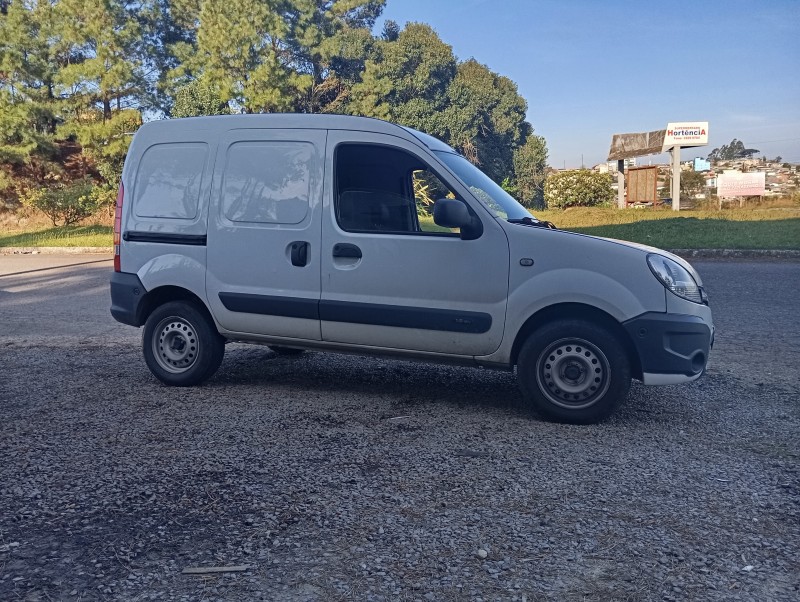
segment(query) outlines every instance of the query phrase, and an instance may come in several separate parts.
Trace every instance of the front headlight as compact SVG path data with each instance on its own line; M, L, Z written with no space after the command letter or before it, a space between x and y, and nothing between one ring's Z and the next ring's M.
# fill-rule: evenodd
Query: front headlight
M656 254L649 254L647 257L648 264L652 272L665 287L678 296L688 300L699 304L703 304L702 293L700 288L690 273L678 263L666 257Z

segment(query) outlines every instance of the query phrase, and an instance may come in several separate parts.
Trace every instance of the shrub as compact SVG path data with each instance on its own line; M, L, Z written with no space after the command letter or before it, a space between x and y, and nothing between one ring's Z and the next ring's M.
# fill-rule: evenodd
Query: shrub
M101 196L99 192L87 178L68 184L44 189L31 194L24 200L25 204L33 207L44 213L52 222L54 226L58 226L60 221L63 226L72 225L87 217L91 216L99 208L101 201Z
M562 209L579 206L589 207L598 206L608 206L613 202L614 192L611 186L612 180L610 174L597 173L587 169L556 172L546 178L544 196L547 207L551 209Z

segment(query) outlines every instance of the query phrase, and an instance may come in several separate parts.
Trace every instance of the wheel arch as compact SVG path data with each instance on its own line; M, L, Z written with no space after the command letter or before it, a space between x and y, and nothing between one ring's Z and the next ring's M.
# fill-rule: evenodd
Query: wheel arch
M638 354L629 334L625 329L613 316L598 308L587 304L570 302L552 305L541 309L528 318L518 332L513 343L511 355L511 366L516 365L521 348L530 335L542 326L553 321L563 319L574 319L587 320L607 328L616 335L625 350L630 362L632 376L638 379L642 379L642 369Z
M137 307L137 320L141 326L146 322L151 313L158 307L172 301L185 301L191 303L209 319L211 325L216 325L206 305L201 298L190 290L178 286L170 285L164 285L147 292Z

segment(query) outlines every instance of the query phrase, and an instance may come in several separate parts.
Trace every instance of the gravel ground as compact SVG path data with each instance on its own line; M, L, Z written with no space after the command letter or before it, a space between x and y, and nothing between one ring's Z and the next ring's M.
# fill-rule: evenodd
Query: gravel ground
M107 314L106 263L0 276L0 405L4 417L0 434L0 600L18 600L797 600L800 595L800 415L797 359L800 346L796 294L800 287L800 263L696 262L709 285L719 332L708 375L690 386L651 388L634 385L628 403L609 422L591 427L548 424L515 409L519 396L513 374L319 353L286 359L260 347L229 344L221 370L205 387L169 389L151 378L140 355L137 330L115 324ZM243 571L200 575L181 574L185 568L247 566Z

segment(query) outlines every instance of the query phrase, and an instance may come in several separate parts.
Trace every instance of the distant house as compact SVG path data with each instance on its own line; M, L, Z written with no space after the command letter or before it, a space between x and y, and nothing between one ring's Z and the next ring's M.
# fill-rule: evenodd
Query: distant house
M605 165L605 171L602 170L601 164L596 166L597 170L601 173L609 173L616 174L618 171L617 161L608 161ZM624 169L626 170L637 166L637 158L629 158L624 160Z

